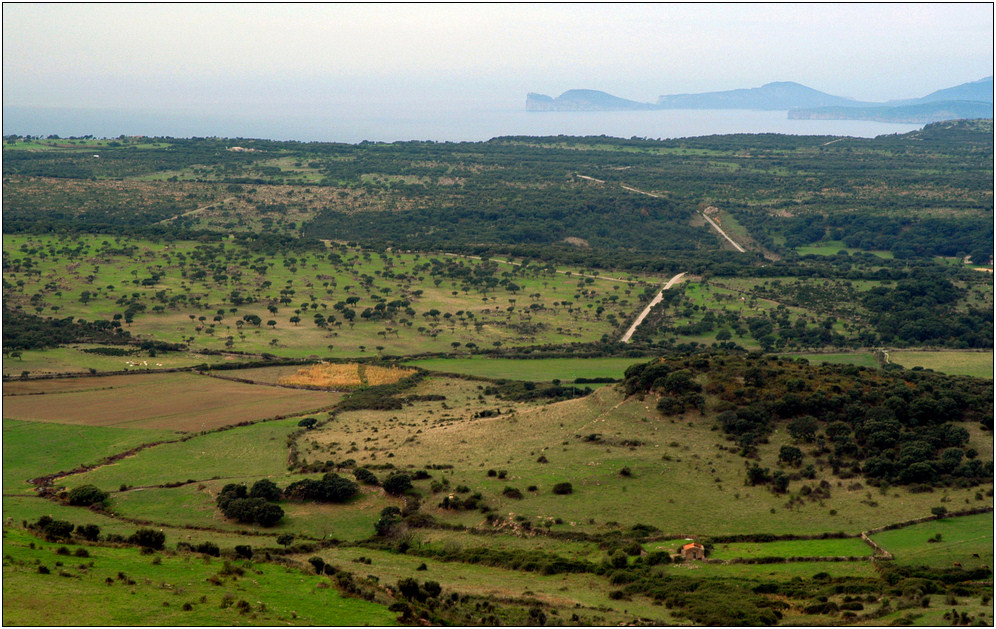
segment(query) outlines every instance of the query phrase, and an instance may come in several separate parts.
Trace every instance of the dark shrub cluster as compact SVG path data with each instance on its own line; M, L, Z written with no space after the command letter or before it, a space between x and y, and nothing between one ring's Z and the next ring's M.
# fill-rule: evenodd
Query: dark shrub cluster
M215 501L226 517L247 524L255 522L264 527L269 527L278 523L285 513L279 506L267 500L272 499L279 499L281 493L271 481L260 481L253 485L253 491L258 495L252 496L244 484L229 484L224 487ZM263 494L272 498L264 498Z
M329 471L320 480L308 479L297 481L288 485L284 492L285 497L290 500L305 501L312 500L320 502L339 503L347 501L358 493L359 489L358 484Z

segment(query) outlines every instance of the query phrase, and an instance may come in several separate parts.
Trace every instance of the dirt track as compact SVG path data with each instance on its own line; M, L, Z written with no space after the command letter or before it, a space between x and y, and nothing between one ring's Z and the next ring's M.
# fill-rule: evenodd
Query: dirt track
M629 343L633 334L649 313L653 307L660 303L663 297L663 292L668 289L681 280L686 273L682 272L672 277L640 314L619 341L623 343Z

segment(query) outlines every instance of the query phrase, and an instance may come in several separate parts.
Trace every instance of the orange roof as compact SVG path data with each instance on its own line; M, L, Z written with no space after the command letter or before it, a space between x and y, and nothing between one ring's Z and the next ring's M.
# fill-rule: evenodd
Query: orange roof
M693 542L683 546L682 549L683 550L691 548L704 548L701 544Z

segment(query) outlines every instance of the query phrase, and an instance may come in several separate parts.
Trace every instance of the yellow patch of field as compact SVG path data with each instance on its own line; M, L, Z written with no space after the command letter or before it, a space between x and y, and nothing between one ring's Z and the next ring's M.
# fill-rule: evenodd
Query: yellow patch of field
M338 364L322 363L299 369L296 374L279 378L279 384L311 386L327 388L354 388L365 385L374 386L394 383L415 373L415 369L370 366L356 363Z

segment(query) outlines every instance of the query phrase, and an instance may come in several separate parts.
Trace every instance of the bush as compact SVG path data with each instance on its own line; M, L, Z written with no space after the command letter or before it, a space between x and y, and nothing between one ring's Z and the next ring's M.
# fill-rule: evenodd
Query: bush
M153 529L144 528L138 530L128 538L128 542L146 548L157 550L163 549L165 541L165 534L161 531L157 531Z
M314 500L322 502L341 503L347 501L358 493L359 489L357 484L332 472L324 475L320 481L308 479L294 482L287 487L284 493L288 499L297 500Z
M353 471L354 476L358 482L368 485L372 485L375 486L380 484L379 479L371 471L364 467L360 467Z
M76 534L88 541L95 541L99 538L100 532L99 526L92 524L86 525L78 525L76 528Z
M194 550L199 553L216 557L220 556L220 549L214 542L206 541L194 547Z
M38 520L36 526L48 540L64 540L68 539L74 530L74 526L71 522L58 520L54 520L48 516L44 516Z
M554 485L552 489L553 493L559 495L565 495L573 493L573 488L571 483L567 482L562 482Z
M75 488L70 491L68 495L69 504L73 506L87 506L104 502L109 496L108 492L103 491L91 484L87 484Z
M237 557L247 559L251 559L253 555L252 547L248 545L236 545L234 548Z
M309 429L313 428L317 423L317 419L312 417L308 417L310 418L305 418L299 421L297 425L302 428Z
M406 473L393 473L384 480L383 485L384 490L389 494L397 496L401 495L412 488L411 478Z
M502 493L503 496L513 499L523 499L523 494L519 489L512 487L505 487Z
M251 498L261 498L265 500L273 502L281 500L283 493L277 485L268 479L262 479L254 483L247 495Z

